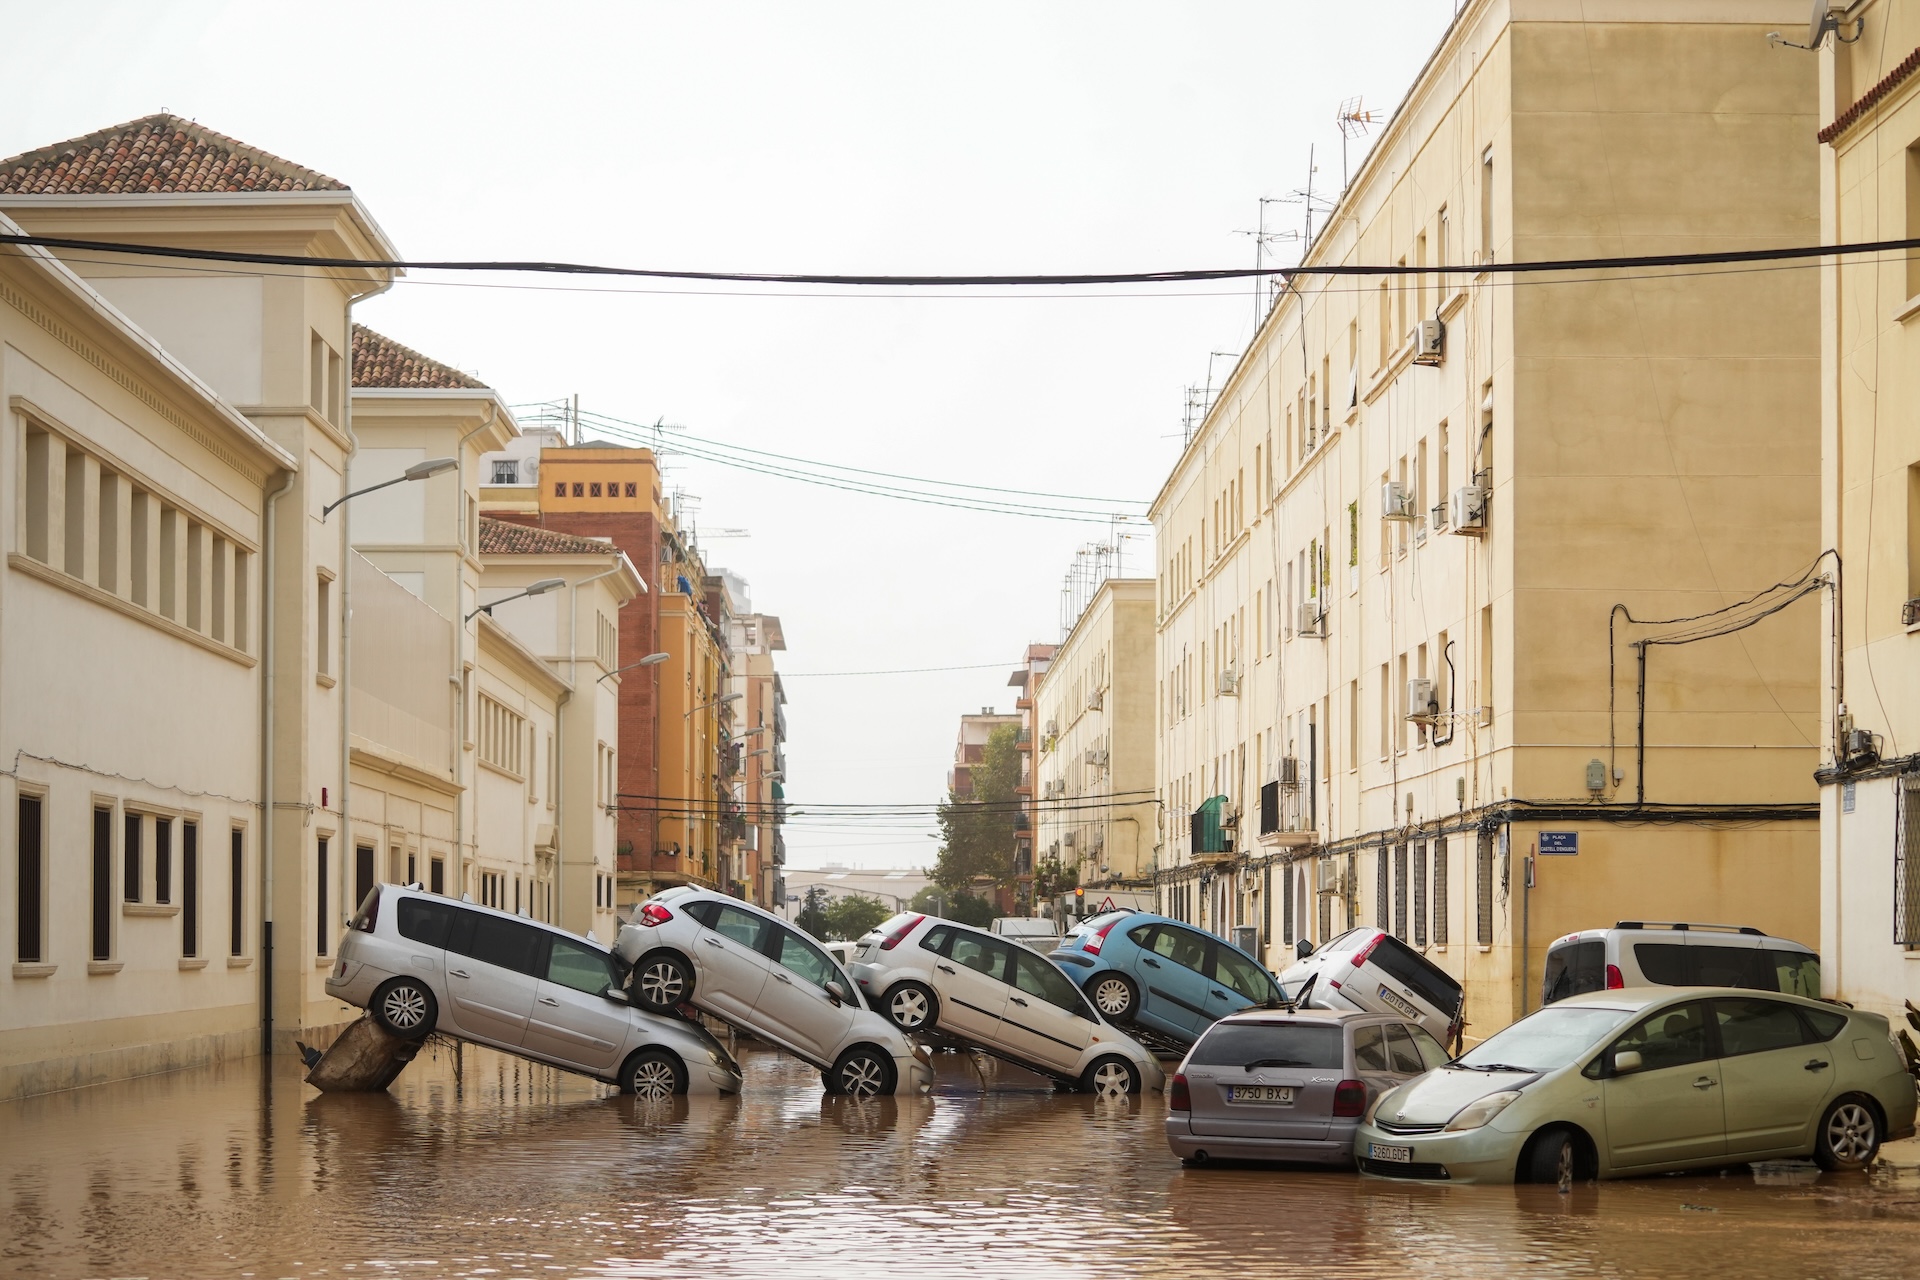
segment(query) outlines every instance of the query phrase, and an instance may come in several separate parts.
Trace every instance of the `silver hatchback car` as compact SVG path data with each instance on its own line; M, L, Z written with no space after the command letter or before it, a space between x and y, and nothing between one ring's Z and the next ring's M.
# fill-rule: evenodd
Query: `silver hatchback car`
M1354 1137L1371 1102L1383 1093L1448 1061L1444 1048L1418 1022L1396 1016L1364 1012L1302 1009L1292 1012L1247 1012L1215 1022L1193 1046L1170 1085L1165 1134L1172 1152L1191 1165L1215 1158L1310 1162L1352 1167Z
M420 1039L435 1030L594 1077L643 1097L740 1092L740 1066L702 1026L682 1018L656 1015L632 1006L622 988L623 969L606 947L551 925L391 883L372 888L342 939L325 985L329 995L369 1011L382 1028L405 1039Z

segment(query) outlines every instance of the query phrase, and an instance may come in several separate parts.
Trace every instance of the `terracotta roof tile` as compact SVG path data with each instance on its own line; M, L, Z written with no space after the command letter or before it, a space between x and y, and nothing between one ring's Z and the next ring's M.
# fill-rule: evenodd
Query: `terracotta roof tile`
M611 554L618 550L610 542L482 516L479 521L479 544L482 555Z
M355 324L352 335L353 385L359 388L408 389L487 389L487 384L467 374L432 359L364 326Z
M346 184L181 118L162 113L114 126L0 161L0 194L34 195L130 194L349 190Z

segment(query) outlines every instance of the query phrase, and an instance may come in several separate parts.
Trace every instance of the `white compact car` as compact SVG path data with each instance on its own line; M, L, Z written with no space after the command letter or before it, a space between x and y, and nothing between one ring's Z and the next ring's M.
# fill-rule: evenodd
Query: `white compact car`
M904 1032L937 1030L995 1056L1091 1092L1113 1095L1163 1088L1164 1075L1154 1056L1134 1039L1105 1021L1073 982L1050 961L1008 938L935 917L903 912L863 937L849 971L873 1004Z
M684 886L663 891L645 902L616 940L616 953L633 967L628 989L641 1008L664 1013L686 1003L791 1053L821 1070L827 1091L860 1097L930 1091L934 1079L927 1050L917 1050L893 1024L863 1006L846 974L812 938L768 912L725 894Z
M643 1097L740 1092L741 1069L719 1043L698 1023L633 1008L625 991L623 966L599 944L554 926L397 885L381 884L370 890L341 941L325 986L330 995L367 1010L389 1033L416 1040L436 1030L607 1081Z
M1312 1007L1396 1014L1419 1023L1444 1044L1450 1042L1460 1029L1464 994L1459 982L1397 937L1381 929L1365 926L1350 930L1305 955L1277 977L1288 999Z

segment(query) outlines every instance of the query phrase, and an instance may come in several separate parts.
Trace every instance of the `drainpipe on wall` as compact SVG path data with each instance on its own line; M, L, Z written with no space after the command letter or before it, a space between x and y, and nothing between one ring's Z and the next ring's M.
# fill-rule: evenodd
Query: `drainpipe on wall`
M486 420L461 437L456 450L459 492L455 515L458 528L455 543L461 550L461 561L454 586L456 593L450 674L449 679L455 704L450 747L450 767L453 781L461 788L455 798L453 876L457 897L466 892L466 868L464 814L472 790L464 784L463 760L468 700L465 693L464 674L465 607L464 586L465 558L470 554L477 555L477 548L469 545L469 525L466 512L465 456L467 443L493 426L497 418L498 400L489 402Z
M274 698L273 683L276 669L275 586L276 539L274 521L278 502L293 486L298 474L290 469L278 488L265 493L262 540L263 560L261 647L261 814L259 848L262 867L261 934L260 938L262 1022L262 1056L271 1056L273 1028L274 890L273 830Z

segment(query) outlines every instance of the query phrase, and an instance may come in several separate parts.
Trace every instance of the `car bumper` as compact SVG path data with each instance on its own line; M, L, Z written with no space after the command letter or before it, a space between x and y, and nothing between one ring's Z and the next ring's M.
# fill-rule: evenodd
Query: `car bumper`
M325 981L325 990L330 997L361 1008L368 1006L375 988L394 975L388 971L344 957L336 960Z
M917 1055L905 1058L896 1058L896 1096L910 1096L927 1094L931 1092L935 1077L930 1061Z
M1280 1140L1236 1136L1194 1135L1186 1113L1170 1114L1165 1124L1166 1139L1172 1152L1181 1159L1206 1158L1310 1163L1349 1168L1354 1167L1353 1126L1334 1127L1325 1140Z
M736 1095L742 1091L743 1081L741 1075L720 1068L710 1066L702 1073L706 1078L706 1087L697 1086L697 1077L690 1081L690 1092L697 1092L705 1094Z
M1443 1181L1466 1183L1513 1183L1520 1150L1528 1135L1487 1126L1457 1132L1394 1134L1363 1123L1354 1134L1352 1153L1363 1175L1403 1180ZM1375 1146L1408 1149L1411 1158L1405 1161L1377 1159L1370 1153Z

